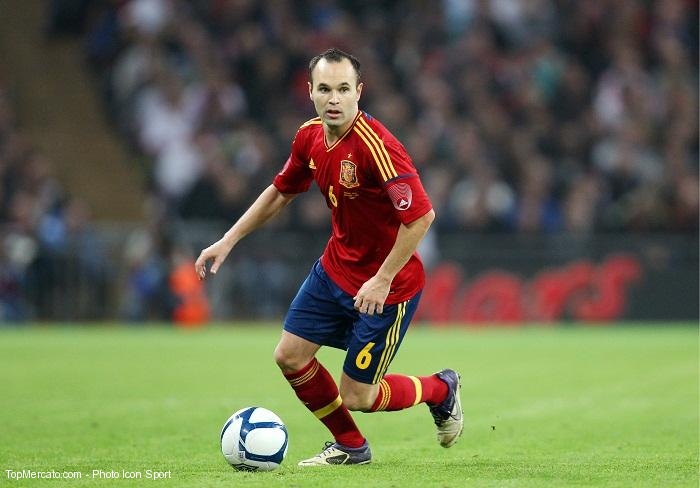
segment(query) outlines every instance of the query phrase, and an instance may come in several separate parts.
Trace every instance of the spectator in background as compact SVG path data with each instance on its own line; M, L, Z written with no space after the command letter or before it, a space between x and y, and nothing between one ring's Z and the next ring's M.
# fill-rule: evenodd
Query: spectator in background
M190 211L213 171L197 140L201 132L213 135L223 154L218 177L231 181L229 191L249 202L275 171L264 162L251 163L262 145L239 144L241 135L254 134L273 157L258 160L277 160L295 130L294 121L309 115L306 100L304 62L320 45L336 44L361 54L372 76L365 98L368 111L391 123L414 155L428 185L435 184L436 206L444 204L449 216L438 223L442 230L475 230L505 232L536 232L632 230L682 231L697 228L692 195L698 178L697 71L697 3L684 0L568 2L549 0L526 2L451 0L428 4L412 0L376 3L344 0L290 2L133 0L93 4L92 23L86 27L89 52L116 53L100 56L96 67L110 80L113 111L121 128L137 128L131 139L150 160L155 193L169 203L173 216L187 218L219 218L220 208L209 215ZM300 220L313 228L317 220L314 205L299 205ZM400 86L399 95L387 96L386 87ZM389 72L372 68L375 63L389 64ZM290 97L278 87L295 86ZM583 203L584 195L596 195L593 203ZM422 161L438 162L421 168Z
M111 78L118 115L124 121L139 113L139 147L151 158L156 192L170 202L194 201L212 171L193 138L201 130L214 135L233 171L218 176L238 181L229 187L249 189L243 200L250 201L275 170L262 161L252 170L240 167L250 146L229 144L232 134L261 133L270 160L276 160L296 129L292 121L310 115L306 103L304 61L319 45L336 44L360 53L373 76L364 99L370 113L390 122L412 151L428 185L435 184L436 206L444 204L449 216L438 223L442 230L475 230L505 232L541 232L617 230L684 230L694 228L692 188L697 180L697 4L683 0L571 2L548 0L524 2L446 0L430 5L411 0L376 3L360 1L292 2L131 0L118 9L121 50ZM313 228L316 222L314 205L300 205L301 220ZM186 218L207 218L202 213L192 213L175 203L172 214ZM164 144L157 134L171 134L177 145ZM178 101L178 110L166 109L168 97ZM278 87L290 85L296 87L290 98ZM393 66L388 72L372 68L377 62ZM187 93L199 93L199 103L187 102ZM595 195L595 203L581 202L584 195ZM401 87L390 97L385 87Z
M587 2L475 0L418 1L314 0L256 2L252 0L53 0L48 3L47 35L84 35L85 55L102 85L107 106L118 130L146 162L153 197L165 208L163 226L171 220L230 220L238 216L276 171L268 162L281 160L300 120L313 116L307 102L306 60L322 46L336 44L361 55L370 78L363 97L365 109L390 124L412 155L439 215L436 231L587 233L639 231L696 233L698 228L698 4L688 0L600 0ZM56 182L50 157L41 154L17 125L7 84L0 78L0 270L5 313L32 318L43 307L55 307L60 280L49 286L39 272L39 260L51 260L42 273L56 265L55 259L80 241L84 247L91 238L89 213ZM150 236L154 244L131 263L135 283L157 283L136 302L146 303L151 292L163 299L164 309L155 314L146 304L130 317L167 316L173 305L167 291L161 289L170 261L158 237ZM312 198L294 207L295 214L275 223L282 229L292 221L313 232L326 226L325 209ZM99 251L83 264L103 278L114 271L97 266ZM22 303L16 302L16 290L31 290L33 282L39 287Z
M32 241L15 235L9 235L3 239L0 248L0 324L21 322L29 318L30 310L23 293L26 264L32 259L34 251Z
M9 92L0 81L0 320L19 321L34 318L83 320L101 318L107 307L107 288L110 272L102 243L98 241L91 227L90 212L84 202L67 194L54 174L53 161L35 148L17 126Z
M173 243L164 225L153 217L147 228L136 230L129 235L124 250L124 262L125 274L121 277L123 281L122 288L125 292L121 295L120 316L131 322L158 321L171 321L177 302L169 284L170 260L173 249Z

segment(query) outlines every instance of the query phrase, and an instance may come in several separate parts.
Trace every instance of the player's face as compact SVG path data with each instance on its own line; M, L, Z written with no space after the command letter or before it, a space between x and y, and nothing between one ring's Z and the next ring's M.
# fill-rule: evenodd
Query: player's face
M357 82L357 74L349 60L344 58L339 62L329 62L325 59L321 59L312 71L312 77L313 83L309 83L310 97L314 104L317 113L328 130L335 133L342 133L348 129L358 111L358 104L363 84Z

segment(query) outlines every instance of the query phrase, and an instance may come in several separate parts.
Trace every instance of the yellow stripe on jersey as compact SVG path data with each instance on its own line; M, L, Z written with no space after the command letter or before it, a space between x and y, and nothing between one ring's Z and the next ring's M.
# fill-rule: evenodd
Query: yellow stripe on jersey
M327 405L313 412L313 413L319 420L329 415L337 409L342 404L342 400L339 394L334 401Z
M389 180L398 176L390 157L386 149L382 140L363 118L359 118L356 126L366 134L368 138L374 145L382 161L377 160L377 164L383 164Z
M385 181L393 178L397 176L390 158L381 140L378 136L363 119L359 119L355 129L361 131L364 135L363 139L371 151L380 170Z
M319 116L315 118L311 119L303 123L299 128L300 129L308 126L313 125L321 124L322 122Z
M415 400L413 404L414 406L420 403L422 395L422 385L420 381L417 377L413 376L409 376L409 378L413 381L415 388L416 392L416 396Z
M375 384L384 376L395 353L400 337L400 333L401 323L405 314L406 308L408 301L398 304L396 319L388 331L386 341L385 347L380 358L380 361L372 383Z
M395 177L396 175L391 159L381 139L367 123L364 119L358 120L358 124L365 134L375 147L388 176L389 179ZM380 161L376 162L380 165Z
M387 181L389 178L383 166L379 161L377 154L375 151L375 149L362 132L356 125L354 128L354 130L365 143L372 154L381 174L383 181Z

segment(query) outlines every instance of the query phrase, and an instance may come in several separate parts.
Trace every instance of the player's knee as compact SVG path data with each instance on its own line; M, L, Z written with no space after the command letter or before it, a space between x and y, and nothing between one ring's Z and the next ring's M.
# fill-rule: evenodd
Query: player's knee
M285 350L278 345L275 349L273 355L275 362L278 366L283 372L292 371L294 370L292 365L293 363L293 359L292 355L288 354Z
M347 400L344 399L343 402L348 409L348 410L353 411L367 412L370 411L372 404L368 402L361 399L352 398Z
M275 362L282 371L284 373L292 373L301 370L311 359L305 357L301 357L293 351L287 348L282 347L279 344L275 349L273 356Z
M346 391L345 392L341 391L341 396L343 400L343 404L351 411L357 411L366 412L370 411L374 401L370 392L362 393Z

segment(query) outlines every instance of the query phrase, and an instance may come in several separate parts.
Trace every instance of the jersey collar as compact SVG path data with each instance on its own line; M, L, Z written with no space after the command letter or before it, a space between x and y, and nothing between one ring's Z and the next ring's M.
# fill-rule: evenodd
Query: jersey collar
M329 147L325 136L325 129L323 137L324 143L326 148L326 152L329 152L335 148L351 131L362 113L359 109L349 128Z

